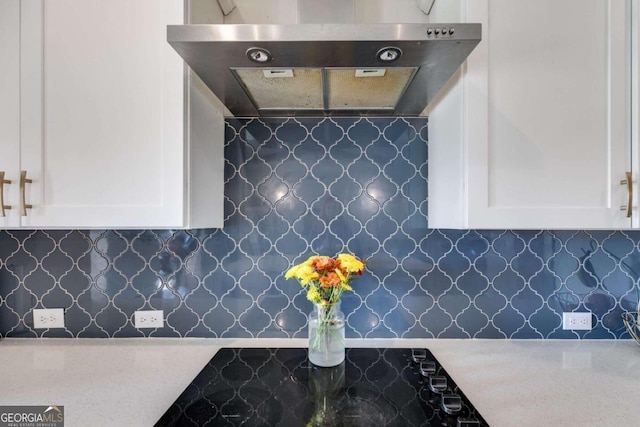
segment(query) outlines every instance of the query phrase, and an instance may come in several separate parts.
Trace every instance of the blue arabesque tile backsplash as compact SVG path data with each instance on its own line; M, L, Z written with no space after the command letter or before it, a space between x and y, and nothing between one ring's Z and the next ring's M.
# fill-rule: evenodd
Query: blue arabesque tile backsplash
M347 337L578 338L627 338L619 313L636 308L640 273L640 232L528 231L468 231L428 229L427 212L427 118L336 118L332 119L256 119L227 121L225 155L225 228L217 230L0 231L0 337L306 337L306 315L312 308L296 281L285 281L282 272L313 253L332 255L346 250L368 261L366 273L343 298L342 309L348 317ZM66 329L33 330L32 308L65 308ZM573 310L594 312L595 328L586 332L562 331L561 312ZM163 309L167 325L161 329L136 330L131 323L137 309Z

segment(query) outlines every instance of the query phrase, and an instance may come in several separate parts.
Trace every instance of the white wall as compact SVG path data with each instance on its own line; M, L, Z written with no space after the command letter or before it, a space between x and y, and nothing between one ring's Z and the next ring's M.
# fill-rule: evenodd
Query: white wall
M428 23L430 18L418 8L416 0L355 0L356 12L356 22L363 23ZM450 0L438 0L446 2Z
M462 8L462 0L436 0L429 15L430 22L435 23L456 23L461 22Z
M190 24L218 24L223 23L223 14L216 0L189 0L190 6Z

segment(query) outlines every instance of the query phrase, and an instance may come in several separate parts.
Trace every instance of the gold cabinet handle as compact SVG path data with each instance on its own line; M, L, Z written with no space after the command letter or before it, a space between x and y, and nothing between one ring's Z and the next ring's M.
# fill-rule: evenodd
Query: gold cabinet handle
M626 206L621 206L621 210L626 212L626 217L630 219L632 215L633 195L633 187L632 172L626 172L626 179L620 181L620 185L626 185L628 194L628 202Z
M0 217L6 217L6 214L5 210L10 210L12 206L6 205L4 203L4 184L11 184L11 180L6 180L5 177L5 173L4 171L0 171Z
M27 171L21 171L20 182L20 198L21 212L21 216L27 216L27 210L34 207L30 204L26 204L26 183L33 183L32 179L27 179Z

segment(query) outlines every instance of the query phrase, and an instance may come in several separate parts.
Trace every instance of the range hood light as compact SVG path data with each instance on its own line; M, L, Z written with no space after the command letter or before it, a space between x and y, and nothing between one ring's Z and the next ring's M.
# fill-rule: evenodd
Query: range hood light
M380 62L389 63L393 62L400 58L402 52L399 48L395 47L386 47L379 50L377 54L377 57Z
M246 52L246 56L252 61L256 63L266 63L272 61L273 57L269 51L265 49L256 47L251 47Z

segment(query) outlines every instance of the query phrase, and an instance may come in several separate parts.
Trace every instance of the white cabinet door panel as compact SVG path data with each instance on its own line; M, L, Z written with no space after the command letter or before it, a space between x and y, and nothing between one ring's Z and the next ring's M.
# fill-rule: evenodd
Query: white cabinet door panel
M629 46L630 24L626 0L544 0L533 2L521 0L490 0L485 11L477 1L469 8L469 19L488 12L484 44L469 58L468 77L468 106L469 130L476 129L473 120L483 120L482 131L468 134L469 160L469 222L471 227L530 228L609 228L630 227L630 221L619 211L625 196L625 188L618 183L630 169L629 100L630 53ZM486 165L474 161L475 155L486 156ZM488 73L474 73L479 68L487 69Z
M448 215L449 201L458 199L446 193L444 168L434 167L431 186L435 189L430 195L430 219L433 227L544 229L606 229L631 227L631 221L619 208L626 203L627 191L619 182L631 168L630 103L630 39L631 33L630 2L625 0L465 0L467 22L482 22L483 40L468 58L463 77L463 125L462 158L458 162L462 200L453 204L464 215ZM434 123L430 143L430 162L457 156L455 149L447 146L438 136L453 136L446 123ZM435 106L434 120L441 120L441 111ZM455 225L450 221L452 217L461 219Z
M23 33L40 34L23 47L29 59L22 74L31 74L36 84L30 93L22 94L27 113L22 126L42 131L23 140L22 167L33 181L28 187L28 200L34 207L23 221L25 227L75 227L79 228L152 227L181 227L184 222L184 166L183 129L184 71L182 61L166 42L166 25L183 23L183 2L167 0L82 0L50 0L33 2L22 18ZM38 92L37 74L42 82Z
M19 211L18 207L19 199L19 176L20 118L20 0L3 0L0 4L0 64L0 126L0 172L4 172L4 179L12 183L0 183L4 202L5 210L0 205L0 228L11 228L19 226Z

